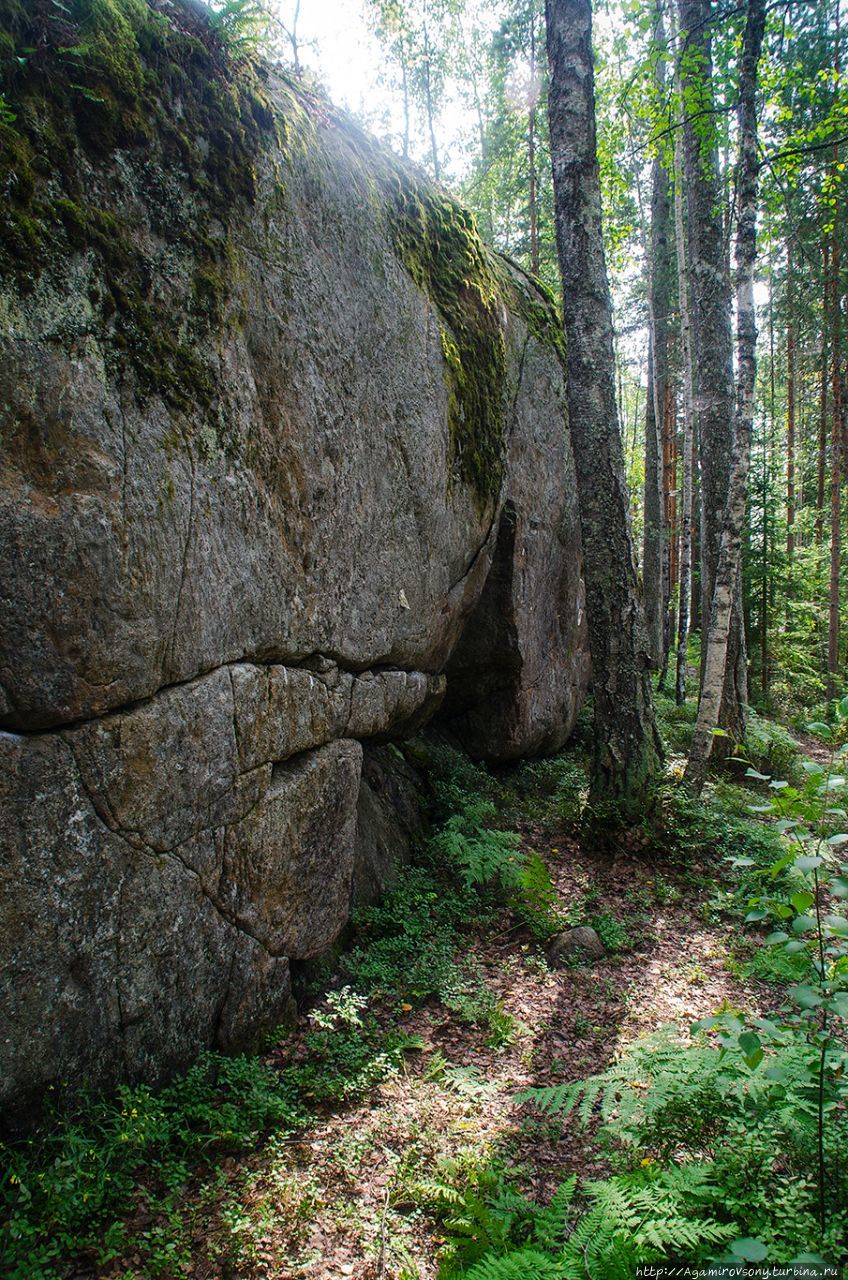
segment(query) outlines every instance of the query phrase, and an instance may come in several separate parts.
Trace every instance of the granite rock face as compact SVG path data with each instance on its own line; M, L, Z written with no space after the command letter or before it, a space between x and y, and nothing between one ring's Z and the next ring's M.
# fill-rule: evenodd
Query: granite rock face
M21 1100L54 1079L157 1079L208 1045L236 1048L283 1018L290 1006L289 960L318 956L342 930L352 905L385 887L417 830L409 780L381 746L413 732L440 709L473 754L498 760L554 749L569 735L588 676L576 500L565 413L561 329L545 295L481 244L467 215L317 98L266 70L221 80L221 54L191 5L167 5L143 34L145 6L110 0L123 15L122 57L148 89L158 75L158 107L109 82L108 40L63 108L63 133L29 129L27 69L15 73L20 137L14 216L27 234L0 242L0 757L0 1101ZM57 53L50 103L67 73ZM93 16L85 38L99 49ZM120 116L98 116L120 99Z

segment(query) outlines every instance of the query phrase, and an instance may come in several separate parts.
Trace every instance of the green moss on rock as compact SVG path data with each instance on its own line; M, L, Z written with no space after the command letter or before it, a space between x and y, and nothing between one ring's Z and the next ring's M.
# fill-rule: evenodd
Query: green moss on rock
M275 125L257 72L247 62L234 63L217 35L193 8L178 2L159 11L155 0L68 0L60 6L49 0L0 0L0 86L16 117L0 127L0 274L25 294L46 271L64 276L69 253L92 253L104 283L98 301L114 359L132 364L142 392L158 392L178 408L211 402L214 380L195 351L212 327L223 323L225 298L234 267L228 229L256 195L255 163L264 137ZM185 297L164 298L156 285L155 266L131 224L98 208L86 174L105 171L119 152L143 164L151 179L143 194L151 229L190 263ZM169 182L197 195L182 205L166 197ZM193 333L173 321L175 311L192 323Z
M458 478L473 488L483 504L497 499L503 478L506 409L508 397L506 357L504 284L477 233L472 215L449 197L425 185L398 165L382 186L391 239L400 260L416 284L430 296L442 321L442 345L447 376L451 469Z

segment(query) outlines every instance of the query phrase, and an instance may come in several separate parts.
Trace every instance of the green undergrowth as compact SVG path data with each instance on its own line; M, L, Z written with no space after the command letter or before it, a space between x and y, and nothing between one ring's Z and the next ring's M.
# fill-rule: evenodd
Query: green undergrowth
M821 813L828 847L839 857L838 776L802 768L803 787L789 787L751 767L743 786L718 774L697 803L672 785L646 839L646 856L668 863L668 882L658 872L653 892L660 903L689 882L709 920L732 926L740 942L728 959L740 975L766 985L779 1012L763 1020L726 1005L700 1028L670 1028L632 1046L598 1077L526 1095L532 1114L561 1133L583 1126L611 1176L564 1182L552 1199L527 1196L527 1178L482 1147L414 1178L404 1194L440 1228L442 1280L581 1276L581 1257L595 1276L630 1278L636 1265L678 1258L788 1261L805 1253L839 1258L845 1205L841 1177L831 1176L845 1147L845 1056L828 1030L824 1087L818 1071L823 1046L820 1009L833 1003L832 1025L848 1013L848 965L840 949L840 915L830 907L827 970L818 975L807 881L825 872L805 853L786 858L795 827L773 806L793 806L806 822ZM51 1096L44 1122L28 1139L7 1143L2 1152L0 1270L12 1280L49 1280L134 1257L137 1274L170 1280L190 1267L203 1214L216 1213L209 1253L234 1259L235 1274L251 1274L260 1226L247 1219L224 1167L228 1156L244 1163L260 1149L283 1153L300 1131L404 1071L407 1053L422 1049L408 1023L415 1006L430 1002L474 1043L502 1051L526 1034L490 988L478 954L482 940L517 934L534 964L545 964L531 949L565 924L592 923L611 954L631 947L628 925L587 886L578 902L560 903L543 862L527 848L526 830L576 831L585 784L585 756L572 753L506 770L483 769L435 738L404 745L426 795L429 830L403 874L381 901L357 912L348 946L328 987L314 993L300 1033L288 1042L275 1035L264 1058L209 1054L163 1089L122 1088L110 1097ZM489 1087L469 1068L463 1076L437 1052L422 1077L454 1090ZM835 896L848 892L848 874L831 879ZM823 1086L824 1127L816 1101Z
M104 1266L124 1252L132 1236L125 1220L132 1209L162 1216L173 1211L187 1182L229 1153L243 1151L271 1131L288 1130L304 1122L306 1113L287 1082L261 1059L207 1054L165 1089L119 1087L114 1097L57 1097L49 1102L43 1124L28 1140L3 1145L0 1182L4 1226L0 1235L0 1271L11 1280L40 1280L65 1275L70 1261L84 1255ZM132 1241L156 1275L158 1241L146 1248L144 1237Z
M699 802L674 789L667 798L658 839L683 867L701 864L700 891L713 882L721 894L709 907L735 928L738 953L750 958L736 970L771 985L774 1008L765 1013L734 1008L726 999L714 1014L689 1027L669 1026L626 1047L608 1069L590 1078L532 1089L517 1097L551 1122L586 1129L613 1174L602 1180L567 1179L547 1202L526 1196L507 1167L492 1160L481 1167L445 1169L429 1191L446 1235L439 1280L577 1280L588 1275L625 1280L640 1266L685 1264L689 1267L810 1264L812 1275L848 1261L845 1227L848 1198L842 1163L848 1144L848 920L843 909L848 891L846 787L848 701L837 703L833 722L807 726L822 741L824 760L800 762L795 783L748 765L745 787L716 780ZM794 770L798 763L793 752L782 757Z

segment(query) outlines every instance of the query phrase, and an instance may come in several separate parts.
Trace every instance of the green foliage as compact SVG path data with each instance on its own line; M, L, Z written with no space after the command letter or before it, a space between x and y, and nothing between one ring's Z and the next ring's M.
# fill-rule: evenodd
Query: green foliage
M43 1124L32 1138L3 1146L0 1191L4 1228L0 1238L0 1268L10 1280L40 1280L55 1276L61 1259L87 1252L103 1264L120 1252L125 1232L115 1214L133 1200L166 1211L201 1161L249 1147L270 1130L285 1131L303 1122L305 1112L278 1074L260 1060L207 1053L187 1072L164 1089L119 1087L113 1099L96 1098L53 1101Z
M653 835L658 852L665 861L687 865L698 864L714 875L720 873L726 883L728 867L732 873L729 886L725 891L726 906L746 900L759 884L759 873L772 866L784 851L780 833L770 827L750 821L750 792L722 785L705 791L700 799L695 799L683 788L675 788L668 793L662 808L661 823Z
M339 1102L362 1093L400 1068L405 1050L418 1046L417 1040L391 1028L387 1030L368 1009L366 1000L346 986L340 992L329 992L324 1007L310 1015L310 1026L303 1039L303 1060L286 1068L282 1076L284 1087L292 1091L292 1096L311 1106Z
M521 871L524 860L521 854L521 839L516 833L499 830L485 824L495 816L495 806L487 801L479 801L452 816L433 839L432 846L435 855L454 867L466 888L495 884L506 892L518 890L521 886Z
M767 771L784 778L793 776L797 768L800 755L800 748L797 742L785 728L774 720L764 719L751 710L749 714L745 745L746 754L759 770Z
M212 0L209 10L209 27L216 34L231 57L253 55L264 42L269 22L269 16L261 0Z
M522 764L516 771L512 781L516 794L516 801L523 815L548 823L559 821L577 824L588 783L588 772L585 760L569 742L569 750L555 756Z
M585 1280L586 1275L602 1275L607 1280L631 1280L637 1265L661 1261L680 1254L693 1259L736 1235L736 1228L704 1215L703 1206L714 1192L705 1171L691 1165L660 1172L649 1170L586 1183L578 1189L576 1176L563 1183L545 1207L518 1193L513 1181L497 1165L464 1169L455 1165L442 1168L442 1177L423 1188L434 1206L443 1212L443 1228L450 1239L439 1270L440 1280L491 1280L524 1276L555 1277L559 1280Z
M626 950L632 945L632 939L626 927L616 916L609 912L601 912L589 916L586 923L594 929L605 948L609 952L614 953Z

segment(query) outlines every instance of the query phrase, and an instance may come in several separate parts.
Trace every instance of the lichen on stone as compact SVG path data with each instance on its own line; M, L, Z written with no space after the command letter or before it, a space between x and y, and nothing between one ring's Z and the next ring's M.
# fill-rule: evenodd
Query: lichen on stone
M264 138L275 125L257 70L247 62L234 63L220 39L193 8L179 4L159 7L159 0L71 0L59 7L50 0L0 0L0 86L15 118L0 125L0 281L26 295L46 271L61 276L70 253L91 254L98 278L96 303L115 363L129 360L142 394L156 392L178 408L211 401L213 379L198 351L209 331L222 323L233 262L229 231L239 209L256 198L255 164ZM127 219L99 207L95 174L107 174L121 156L145 168L149 183L143 194L152 230L181 254L186 266L185 297L164 298L156 285L156 264ZM185 323L174 326L173 312L182 313ZM186 195L179 201L171 194L178 186Z

